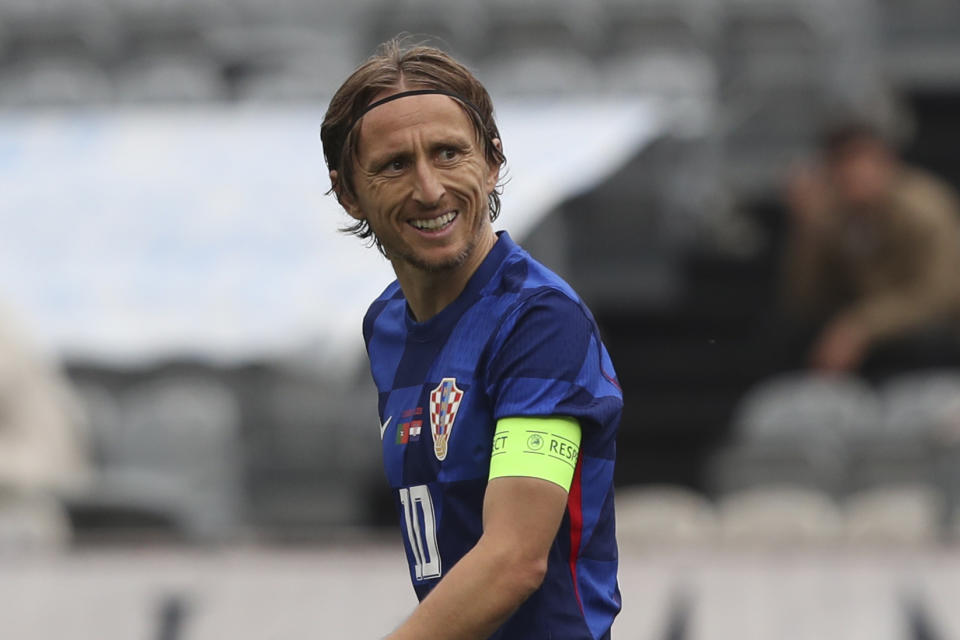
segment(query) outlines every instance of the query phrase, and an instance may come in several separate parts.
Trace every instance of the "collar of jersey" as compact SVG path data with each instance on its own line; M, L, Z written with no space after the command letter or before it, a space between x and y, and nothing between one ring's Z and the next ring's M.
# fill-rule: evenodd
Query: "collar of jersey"
M517 246L506 231L497 231L498 240L469 280L465 288L455 300L436 315L422 323L416 322L407 307L405 315L406 326L410 338L419 341L428 341L447 334L465 310L478 299L483 288L490 280L506 258Z

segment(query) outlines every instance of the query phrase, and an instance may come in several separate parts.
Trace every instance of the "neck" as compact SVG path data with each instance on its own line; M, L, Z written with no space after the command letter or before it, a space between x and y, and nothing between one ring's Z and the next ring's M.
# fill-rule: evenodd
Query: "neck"
M405 262L394 262L393 267L405 298L417 322L425 322L440 312L455 300L463 291L471 278L497 241L497 237L491 230L489 235L480 240L463 263L452 268L436 271L426 271Z

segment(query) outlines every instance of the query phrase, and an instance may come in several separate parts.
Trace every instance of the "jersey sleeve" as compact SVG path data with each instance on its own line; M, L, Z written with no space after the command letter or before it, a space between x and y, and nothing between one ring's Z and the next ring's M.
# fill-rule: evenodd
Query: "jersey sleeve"
M494 419L499 420L508 417L562 416L574 418L586 429L592 424L603 424L609 413L618 411L623 401L608 357L599 338L595 323L581 304L561 291L547 289L529 297L508 315L494 338L485 377L486 391L492 401Z

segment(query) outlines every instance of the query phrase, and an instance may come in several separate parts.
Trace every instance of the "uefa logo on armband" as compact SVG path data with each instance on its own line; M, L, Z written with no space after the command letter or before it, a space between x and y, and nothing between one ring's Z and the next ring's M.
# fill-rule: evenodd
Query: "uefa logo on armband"
M438 460L443 461L446 457L448 449L448 443L453 427L456 415L463 396L463 391L457 388L455 378L444 378L438 386L430 392L430 420L434 446L434 452Z

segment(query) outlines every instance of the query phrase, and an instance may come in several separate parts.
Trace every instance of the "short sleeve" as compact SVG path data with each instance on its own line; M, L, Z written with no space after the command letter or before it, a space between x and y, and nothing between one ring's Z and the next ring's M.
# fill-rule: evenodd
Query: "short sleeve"
M595 324L581 304L559 290L547 289L528 298L509 314L495 337L485 377L486 390L492 401L495 419L518 416L566 416L593 423L602 421L603 417L596 414L599 396L620 394L614 379L603 371L604 357Z

